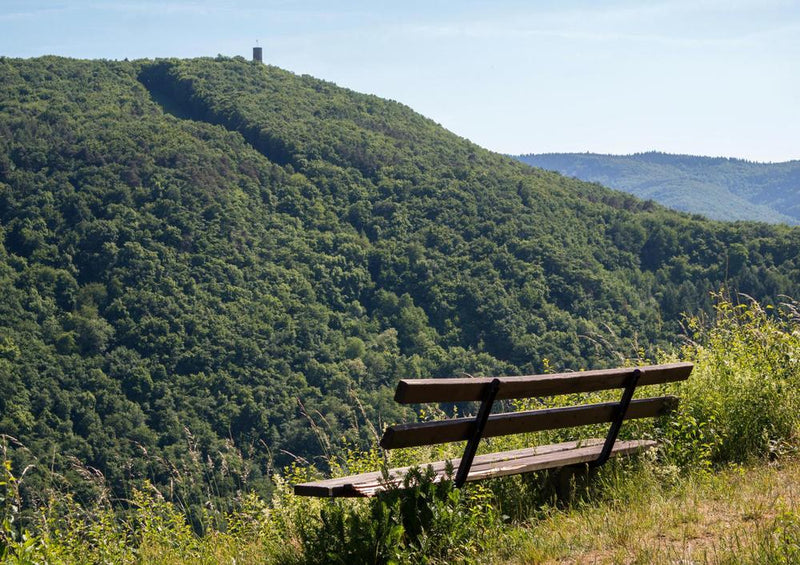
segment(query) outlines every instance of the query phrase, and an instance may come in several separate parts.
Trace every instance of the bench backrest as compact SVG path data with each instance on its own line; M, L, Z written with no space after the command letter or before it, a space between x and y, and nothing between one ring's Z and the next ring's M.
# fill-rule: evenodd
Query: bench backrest
M564 428L629 419L653 417L667 413L677 407L678 399L672 395L632 400L633 389L639 386L681 381L688 378L693 368L692 363L676 363L663 365L557 374L491 378L451 378L400 380L394 400L403 404L438 402L489 401L484 422L479 437L489 437ZM438 421L402 424L387 427L380 444L384 449L429 445L473 439L477 422L475 416ZM630 396L619 401L488 415L494 400L530 398L599 391L624 388ZM491 388L494 394L489 398Z

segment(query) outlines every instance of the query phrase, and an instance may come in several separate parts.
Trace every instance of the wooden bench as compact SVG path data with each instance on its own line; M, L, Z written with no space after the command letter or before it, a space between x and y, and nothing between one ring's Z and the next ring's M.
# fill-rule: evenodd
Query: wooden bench
M655 446L657 442L649 440L616 441L623 420L661 416L675 409L679 400L672 395L632 400L636 387L686 380L694 367L690 362L663 365L544 375L490 378L452 378L400 380L394 399L403 404L481 401L477 416L388 426L379 445L385 449L430 445L467 440L463 457L452 461L456 486L461 487L466 482L539 470L585 464L595 467L603 464L612 456L634 453ZM296 495L324 497L347 497L372 496L388 488L402 487L403 477L410 467L404 467L294 485ZM540 446L475 456L481 438L558 429L610 422L606 438ZM536 398L567 394L592 392L612 389L623 389L620 401L491 414L494 402L498 400ZM438 481L446 478L447 461L438 461L423 466L431 465Z

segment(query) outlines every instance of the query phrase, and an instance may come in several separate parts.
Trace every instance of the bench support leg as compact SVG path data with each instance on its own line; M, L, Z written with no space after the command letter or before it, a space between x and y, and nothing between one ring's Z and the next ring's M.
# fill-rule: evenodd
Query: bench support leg
M558 502L568 504L576 500L577 498L588 490L590 482L595 473L595 468L591 467L586 464L572 465L560 468L556 471L554 479L555 485L554 484L556 498Z
M590 463L590 467L598 467L606 463L610 456L634 393L641 373L640 369L635 369L629 378L625 388L614 419L611 425L600 455L596 460Z
M482 435L500 385L500 379L493 379L486 387L483 400L477 416L472 434L467 444L458 469L455 480L455 487L460 488L465 484Z

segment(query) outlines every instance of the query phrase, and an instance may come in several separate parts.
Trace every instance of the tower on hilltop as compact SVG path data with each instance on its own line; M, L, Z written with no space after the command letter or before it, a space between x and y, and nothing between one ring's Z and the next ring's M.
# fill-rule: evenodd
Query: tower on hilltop
M258 46L254 46L256 47L253 47L253 62L259 62L259 63L263 62L262 51L262 47Z

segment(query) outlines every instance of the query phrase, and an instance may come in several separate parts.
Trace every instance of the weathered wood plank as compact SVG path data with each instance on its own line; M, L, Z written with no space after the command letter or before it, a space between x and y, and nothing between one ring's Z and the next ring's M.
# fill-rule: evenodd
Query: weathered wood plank
M598 457L602 448L602 444L571 449L545 454L535 454L525 457L510 459L494 464L486 464L479 466L473 466L467 478L467 482L486 479L591 462ZM402 479L388 482L357 483L352 485L352 490L366 497L373 496L384 490L403 487ZM646 440L618 441L612 451L611 456L628 454L648 449L658 444L654 441ZM436 482L444 480L445 476L437 474Z
M377 471L317 481L294 485L295 494L307 496L329 497L352 496L361 496L352 490L352 484L375 482L382 480L382 473ZM580 441L574 441L522 449L478 455L474 458L472 468L499 463L506 460L534 455L543 455L585 446L602 445L603 439L592 438ZM443 475L446 467L446 460L418 465L422 468L427 468L430 464L436 473ZM390 477L401 480L411 467L402 467L389 470ZM460 458L451 459L453 466L456 470L460 463Z
M681 381L688 378L693 368L693 363L676 363L670 364L545 375L499 377L501 384L496 398L500 400L504 399L538 397L612 389L623 388L633 371L638 368L641 372L639 386ZM401 380L396 388L395 400L402 404L436 402L481 401L485 388L493 379L491 376L480 378L446 378Z
M497 414L490 416L484 429L483 437L492 437L520 433L525 433L602 423L612 421L619 405L618 401L596 404ZM448 420L395 425L387 428L380 442L381 447L388 449L445 443L468 439L475 422L474 418L460 418ZM659 416L673 410L679 401L675 396L654 397L632 401L624 419L634 419Z
M467 479L468 482L532 471L590 462L599 456L603 443L602 439L593 439L580 442L571 442L483 455L476 457ZM368 473L295 486L295 493L299 495L330 497L366 497L373 496L388 488L401 488L404 476L410 467L404 467L389 470L389 481L384 481L382 474L378 472ZM649 440L635 440L631 441L618 441L615 445L612 456L632 453L653 447L657 443ZM436 473L435 483L445 479L445 461L430 463ZM453 466L457 467L460 460L452 460Z

